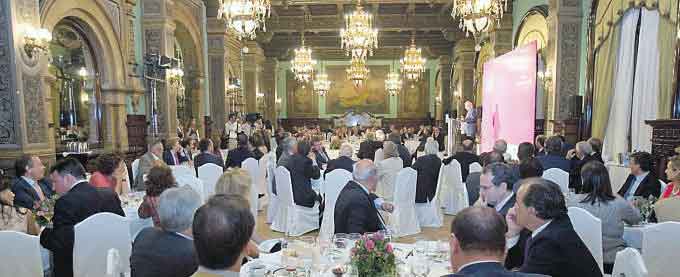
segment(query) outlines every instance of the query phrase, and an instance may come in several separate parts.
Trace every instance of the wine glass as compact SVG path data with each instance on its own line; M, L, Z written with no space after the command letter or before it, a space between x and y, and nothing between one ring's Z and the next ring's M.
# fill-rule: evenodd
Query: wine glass
M289 273L289 275L291 275L296 271L298 262L297 259L297 254L295 250L290 243L288 244L282 244L281 255L281 261L283 266Z
M430 270L430 261L427 259L421 256L422 257L413 257L411 261L411 273L415 275L416 276L420 276L425 277L429 274Z
M348 236L348 240L350 244L350 249L356 246L356 244L360 239L361 241L362 235L358 233L350 233Z

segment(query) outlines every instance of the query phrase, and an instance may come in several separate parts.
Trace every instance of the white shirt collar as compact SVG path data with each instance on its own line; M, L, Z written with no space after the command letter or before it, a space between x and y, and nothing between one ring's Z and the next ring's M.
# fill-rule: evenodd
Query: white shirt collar
M193 238L189 236L179 232L173 232L176 234L180 236L189 240L193 241Z
M496 260L479 260L481 261L476 261L468 263L463 265L458 268L458 272L462 271L464 268L473 265L483 263L500 263L500 261Z
M640 182L645 178L648 176L649 172L643 172L643 173L637 176L635 176L636 180L638 180Z
M22 179L26 181L26 182L30 184L29 185L34 186L38 183L37 182L31 178L25 177L26 176L21 176Z
M159 160L160 158L153 153L151 152L149 152L154 160Z
M496 211L500 211L511 198L512 198L514 194L515 193L511 191L509 195L507 196L501 201L494 206L496 210Z
M553 220L549 220L542 225L532 232L532 238L534 238L549 225L552 221Z
M359 182L355 180L353 181L358 184L367 194L370 194L369 190L362 184Z

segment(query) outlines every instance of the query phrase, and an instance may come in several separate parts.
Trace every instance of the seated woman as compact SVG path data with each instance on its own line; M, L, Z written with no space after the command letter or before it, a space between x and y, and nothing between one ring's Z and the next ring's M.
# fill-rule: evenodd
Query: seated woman
M259 131L255 133L250 138L250 142L252 146L252 152L253 156L256 160L260 160L263 156L269 152L268 148L265 143L265 138L263 134L264 133Z
M394 191L397 174L403 167L403 162L398 153L396 144L390 141L385 141L383 144L383 151L384 159L376 163L378 176L379 178L377 188L377 194L383 197L387 202L392 202L394 198Z
M626 244L623 238L624 228L624 222L630 224L636 224L640 222L642 218L639 211L635 208L629 202L612 192L609 175L606 167L602 163L595 161L591 161L584 165L581 171L581 178L583 182L582 191L585 194L580 194L570 200L569 206L573 206L583 208L602 221L602 222L604 274L611 274L616 256L616 253L626 248Z
M661 196L660 199L663 199L680 196L680 155L677 155L670 158L668 162L666 171L665 172L670 182Z
M171 170L168 166L157 165L150 169L145 182L146 194L143 199L143 201L138 210L139 217L144 219L151 217L153 220L154 226L159 226L159 219L157 211L158 207L158 201L161 193L169 188L176 187L176 182Z
M0 231L13 231L26 233L32 235L39 235L40 229L34 219L31 211L25 208L13 206L14 200L14 194L11 190L11 182L0 182Z
M127 169L124 162L119 155L112 153L109 154L103 154L98 157L96 161L96 170L91 176L89 181L92 186L98 188L105 188L113 190L118 194L127 194L129 186Z

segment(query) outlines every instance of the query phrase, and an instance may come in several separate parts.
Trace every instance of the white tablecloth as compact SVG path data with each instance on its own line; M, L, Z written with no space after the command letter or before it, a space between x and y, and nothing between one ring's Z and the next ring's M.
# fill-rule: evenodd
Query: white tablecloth
M630 169L627 167L620 164L615 163L607 162L606 167L608 170L612 187L612 192L617 192L622 187L630 173Z
M629 247L636 248L637 250L641 250L642 248L642 243L644 235L644 229L649 226L651 226L652 225L647 225L645 226L638 226L624 227L624 231L623 238L626 243Z

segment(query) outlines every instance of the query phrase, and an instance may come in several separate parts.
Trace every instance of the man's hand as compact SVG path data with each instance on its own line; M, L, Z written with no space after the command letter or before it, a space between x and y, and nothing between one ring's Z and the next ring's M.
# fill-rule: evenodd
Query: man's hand
M506 234L506 238L510 238L518 236L523 228L517 223L517 215L516 210L513 206L508 212L506 216L506 219L508 230Z
M310 151L308 155L306 156L310 159L314 161L316 160L316 154L312 151Z
M576 156L576 150L574 149L572 149L568 151L566 155L566 159L570 160L571 159Z
M381 207L382 209L383 210L387 212L392 213L394 209L394 208L393 204L386 202L384 202Z

